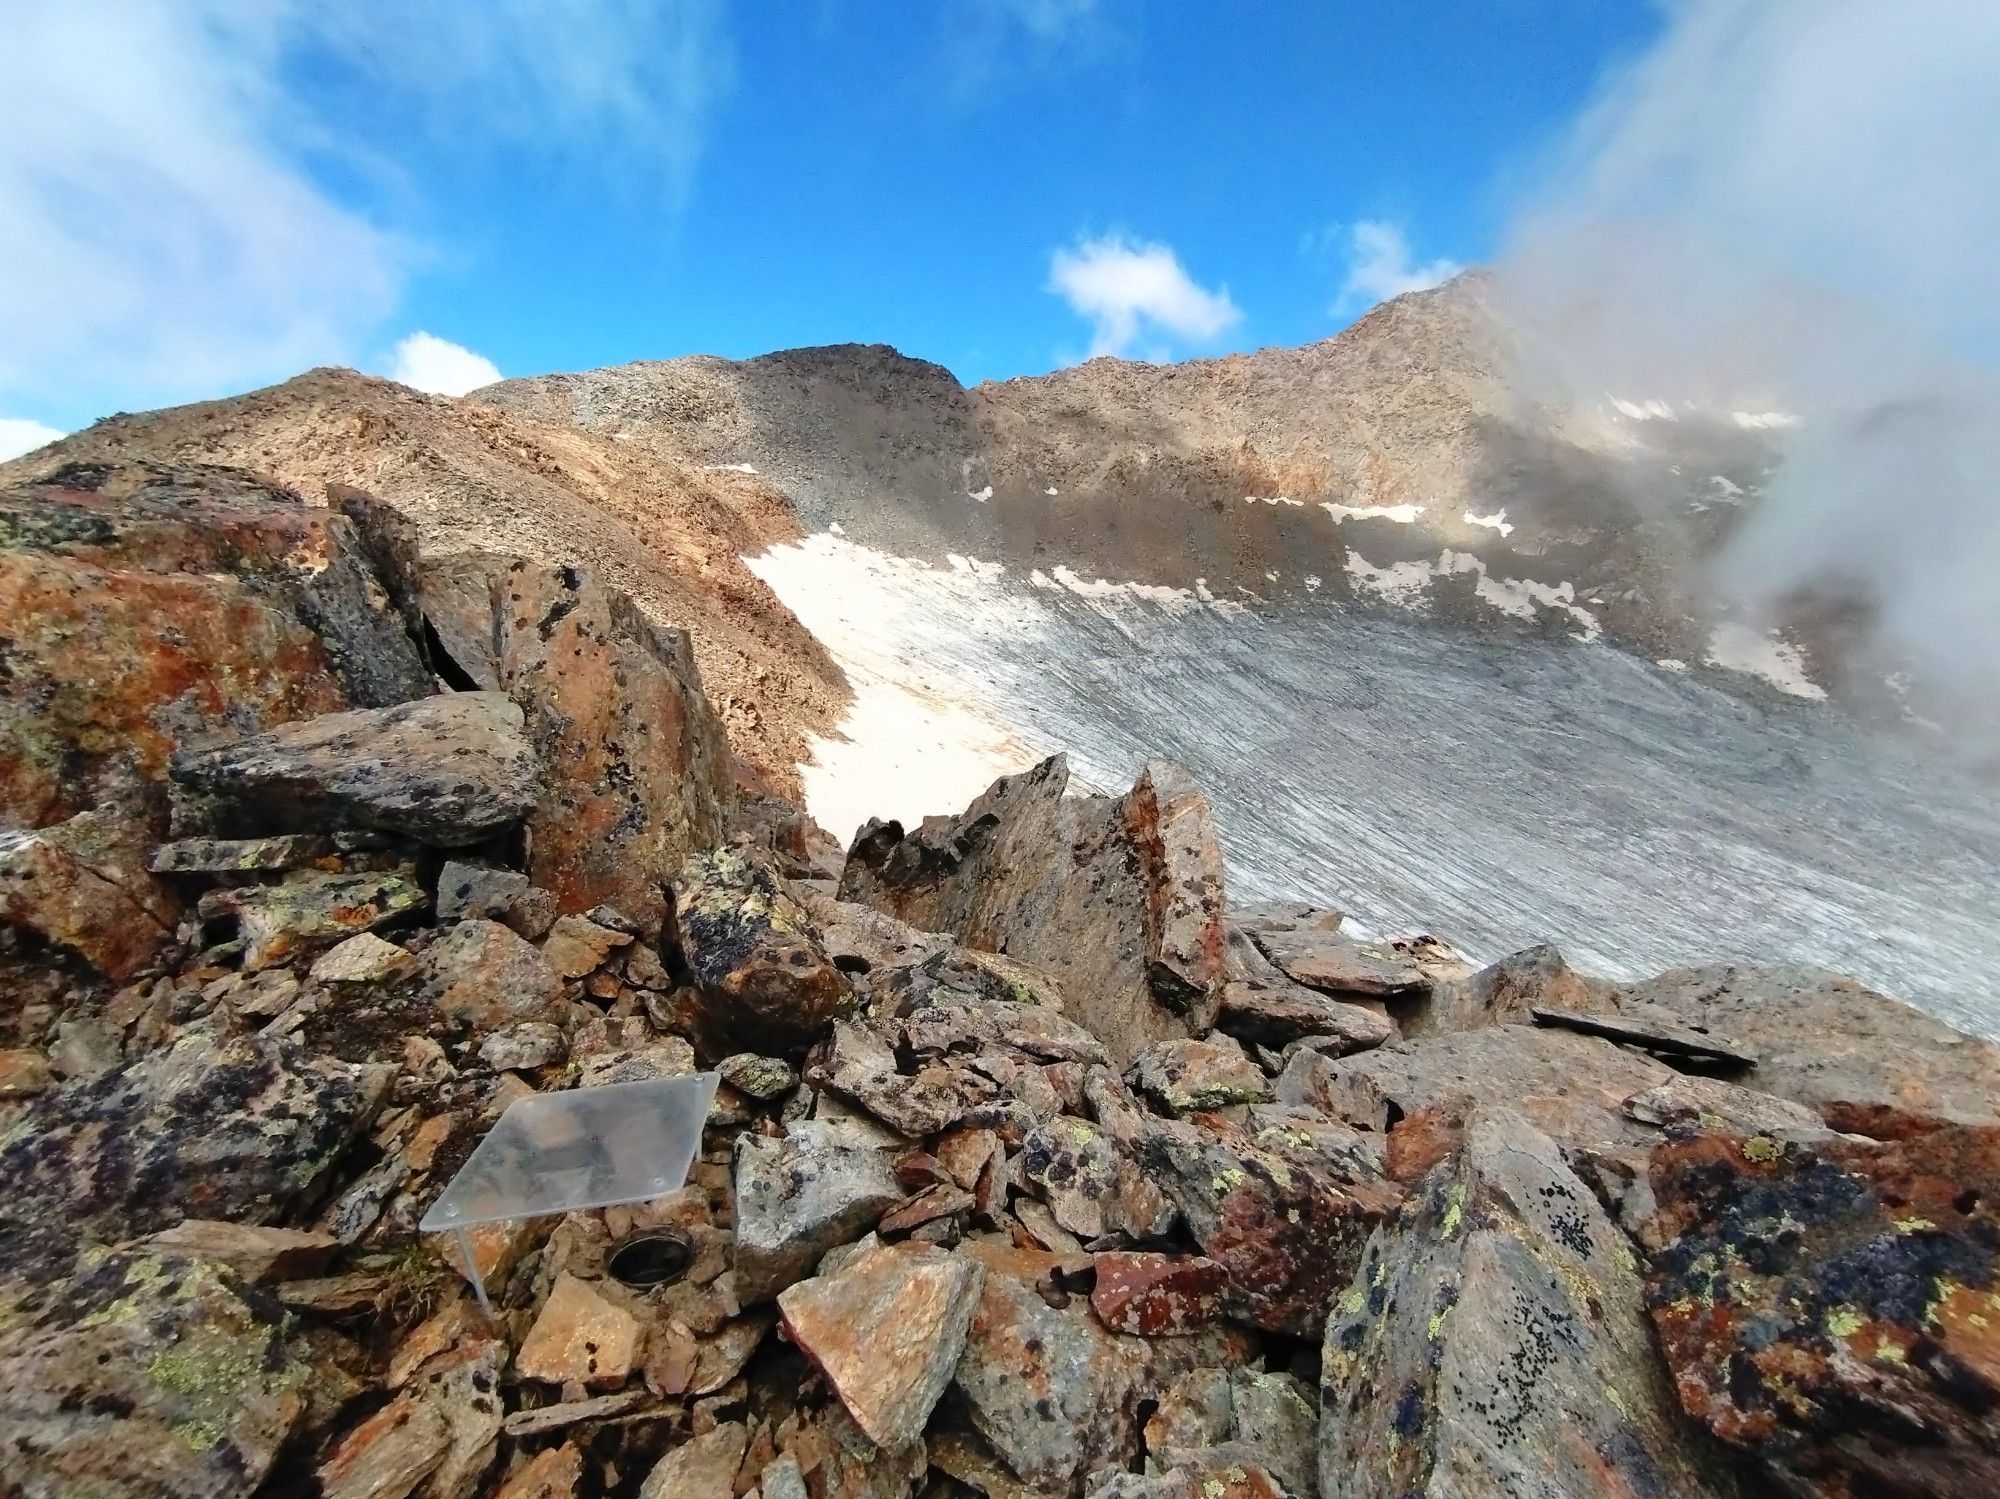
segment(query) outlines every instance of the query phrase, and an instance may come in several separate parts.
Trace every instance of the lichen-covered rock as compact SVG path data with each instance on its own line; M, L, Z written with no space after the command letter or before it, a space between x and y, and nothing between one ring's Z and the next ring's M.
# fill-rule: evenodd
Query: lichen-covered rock
M1804 1137L1707 1133L1670 1141L1654 1151L1649 1175L1655 1210L1642 1228L1649 1259L1646 1299L1682 1405L1721 1439L1762 1458L1793 1492L1829 1496L1982 1496L2000 1492L2000 1128L1942 1125L1885 1144L1822 1133Z
M698 992L691 1022L708 1052L719 1055L746 1050L777 1056L795 1055L826 1034L831 1023L854 1008L854 990L821 949L809 916L765 862L746 847L731 846L691 859L675 885L674 934Z
M1183 1337L1151 1339L1108 1332L1080 1301L1060 1310L1049 1306L1034 1288L1055 1263L1055 1257L1010 1249L983 1240L966 1248L988 1270L954 1380L973 1425L1020 1479L1040 1492L1063 1493L1095 1467L1128 1465L1140 1450L1142 1401L1183 1372L1200 1366L1241 1364L1247 1354L1247 1339L1220 1327Z
M432 686L417 649L373 570L355 522L236 469L132 463L70 465L35 483L0 493L0 653L10 664L0 687L0 823L42 827L93 806L124 805L143 823L161 813L168 756L191 737L229 727L245 733L344 708L381 706L427 695Z
M310 1370L291 1340L282 1308L216 1263L182 1256L91 1250L65 1279L32 1287L24 1304L19 1282L0 1295L0 1490L29 1499L65 1499L77 1495L216 1499L255 1492L306 1409Z
M482 841L521 819L539 796L541 775L523 732L521 708L498 693L450 693L386 707L322 715L224 744L180 749L170 768L182 817L220 835L326 832L355 829L399 834L436 847L458 847Z
M991 1114L1002 1093L998 1085L974 1069L920 1064L912 1075L901 1073L893 1047L870 1025L861 1021L839 1021L806 1070L808 1079L851 1100L901 1134L913 1138L930 1135Z
M814 1361L861 1429L881 1447L900 1452L918 1441L958 1362L986 1272L977 1261L924 1247L869 1245L844 1261L836 1271L794 1284L778 1298L786 1335Z
M722 1059L717 1065L717 1071L723 1082L748 1097L765 1102L776 1100L794 1091L800 1082L797 1070L783 1060L759 1056L753 1053L737 1053Z
M1547 1138L1513 1116L1481 1114L1470 1122L1459 1150L1368 1244L1366 1256L1326 1326L1323 1352L1319 1471L1323 1499L1599 1494L1699 1496L1733 1493L1726 1471L1685 1424L1651 1345L1636 1262L1629 1243Z
M853 1148L806 1139L774 1140L746 1133L738 1138L734 1163L736 1230L734 1269L737 1294L744 1306L771 1299L810 1273L828 1250L858 1238L905 1195L882 1150Z
M1742 1079L1745 1084L1814 1107L1836 1129L1858 1133L1894 1132L1899 1116L1935 1117L1968 1124L2000 1124L2000 1045L1961 1033L1907 1005L1850 979L1817 970L1781 967L1719 966L1675 971L1617 990L1613 1002L1619 1009L1645 1005L1665 1012L1682 1023L1730 1038L1758 1055L1756 1070Z
M1364 942L1318 926L1273 925L1253 929L1253 940L1268 959L1292 982L1332 995L1411 1003L1428 993L1433 983L1422 967L1386 943Z
M528 876L519 872L448 860L440 869L436 891L436 914L440 922L474 918L504 920L515 903L529 888Z
M1317 1493L1317 1404L1313 1390L1289 1374L1247 1368L1193 1370L1160 1392L1158 1408L1145 1427L1148 1475L1157 1475L1162 1487L1155 1490L1135 1489L1130 1493L1188 1494L1189 1499L1214 1499L1215 1493L1284 1493L1304 1499ZM1175 1478L1195 1481L1192 1489L1172 1486ZM1128 1492L1106 1487L1092 1493ZM1220 1489L1204 1489L1206 1483L1220 1483Z
M1164 768L1149 773L1127 797L1066 796L1068 766L1058 755L1020 775L1003 777L957 817L933 817L909 834L898 823L872 823L857 835L842 878L841 898L866 902L921 930L949 932L969 947L1002 953L1048 971L1067 997L1066 1010L1123 1062L1151 1043L1207 1030L1223 981L1219 860L1203 850L1211 835L1200 798L1170 786Z
M312 867L330 868L338 850L334 838L318 834L284 834L267 837L231 838L192 837L156 845L147 862L152 872L173 874L275 872Z
M1158 1043L1138 1056L1127 1076L1131 1086L1164 1113L1175 1117L1237 1105L1266 1102L1273 1098L1269 1078L1226 1034L1202 1040L1187 1039Z
M0 830L0 923L29 932L40 941L78 956L114 983L122 983L154 962L172 937L178 904L150 874L101 844L102 813L89 812L40 831Z
M223 1037L211 1027L189 1028L172 1046L42 1094L0 1141L0 1234L59 1222L71 1234L115 1240L162 1229L189 1217L268 1224L309 1195L376 1110L389 1082L389 1069L313 1058L293 1042L260 1036Z
M1421 1001L1409 1007L1401 1022L1406 1033L1413 1035L1509 1023L1527 1023L1534 1008L1545 1008L1581 1012L1604 1008L1612 985L1577 974L1554 945L1542 944L1508 956L1457 982L1436 985Z
M1330 1159L1294 1143L1283 1130L1257 1133L1217 1121L1203 1128L1179 1121L1157 1121L1137 1146L1140 1165L1185 1218L1191 1236L1228 1277L1230 1313L1259 1327L1306 1337L1318 1333L1335 1295L1346 1284L1372 1230L1396 1209L1402 1191L1377 1174L1355 1171L1353 1161Z
M428 995L438 1011L482 1034L523 1023L551 1020L563 995L563 980L539 950L508 928L483 918L461 921L433 943L424 955Z
M371 932L416 914L428 903L422 887L406 875L390 871L333 872L307 871L292 873L276 884L229 887L208 892L197 907L204 921L234 920L244 945L243 968L253 972L325 949L360 933Z
M1227 1277L1220 1266L1205 1257L1154 1253L1110 1252L1091 1257L1095 1276L1090 1302L1100 1321L1110 1330L1152 1337L1185 1335L1219 1322L1224 1312Z
M571 913L558 917L542 944L545 958L566 978L583 978L600 968L619 950L629 946L633 941L632 935L599 924L580 914Z
M1124 1231L1147 1238L1172 1221L1165 1199L1106 1130L1083 1119L1063 1117L1032 1129L1024 1138L1016 1164L1021 1178L1040 1194L1060 1226L1086 1242Z
M626 596L577 569L516 561L492 580L498 683L525 711L527 734L546 772L543 796L528 818L529 872L535 884L552 892L562 912L582 912L607 903L635 920L647 935L657 932L666 914L665 885L690 856L717 843L724 833L730 762L722 728L704 694L688 636L653 624Z

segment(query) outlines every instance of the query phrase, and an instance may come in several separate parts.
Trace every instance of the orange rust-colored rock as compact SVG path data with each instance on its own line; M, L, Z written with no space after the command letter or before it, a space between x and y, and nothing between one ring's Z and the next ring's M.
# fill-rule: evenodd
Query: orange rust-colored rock
M632 1315L575 1277L565 1274L559 1277L516 1357L515 1367L520 1377L560 1385L574 1380L590 1388L611 1389L626 1382L637 1356L642 1327Z
M1096 1279L1090 1302L1099 1319L1111 1330L1155 1337L1191 1333L1214 1322L1222 1315L1227 1279L1221 1267L1205 1257L1163 1254L1114 1252L1093 1256Z

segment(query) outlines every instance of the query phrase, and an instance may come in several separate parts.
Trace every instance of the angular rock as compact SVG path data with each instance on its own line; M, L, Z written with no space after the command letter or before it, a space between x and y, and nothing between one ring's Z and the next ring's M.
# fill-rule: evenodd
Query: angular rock
M1191 1368L1244 1362L1248 1343L1240 1335L1217 1328L1183 1337L1148 1339L1108 1332L1080 1302L1059 1310L1048 1305L1033 1287L1056 1263L1053 1257L980 1243L966 1247L988 1270L954 1381L973 1425L1020 1479L1039 1491L1062 1493L1094 1467L1129 1464L1140 1450L1140 1401Z
M1066 796L1068 762L1058 755L1025 773L1001 778L958 817L933 817L907 835L899 823L872 824L857 834L842 877L841 898L868 903L921 930L950 932L968 947L1004 953L1048 971L1068 998L1067 1011L1124 1063L1152 1042L1198 1033L1208 1027L1223 982L1219 890L1211 884L1216 867L1198 847L1207 836L1205 810L1170 788L1162 831L1160 792L1167 773L1149 775L1125 798ZM1167 890L1162 881L1191 880L1189 889Z
M834 963L852 976L866 975L876 970L908 970L935 953L953 946L948 936L921 932L871 906L814 893L801 893L802 900L821 935L821 945Z
M311 1058L294 1042L259 1036L220 1037L209 1028L189 1028L172 1046L42 1094L0 1141L0 1235L60 1221L69 1233L121 1239L166 1228L188 1217L257 1224L272 1222L312 1193L345 1147L375 1114L389 1082L388 1069Z
M436 896L436 914L440 922L477 918L504 921L514 903L529 887L528 876L519 872L447 860L440 870Z
M342 1437L316 1472L317 1490L325 1499L380 1499L411 1494L442 1464L451 1446L451 1432L444 1412L428 1403L398 1400L380 1409Z
M997 1085L973 1070L938 1066L921 1067L913 1076L900 1074L893 1049L871 1027L860 1022L836 1021L829 1041L808 1068L808 1075L817 1085L831 1089L852 1100L897 1131L913 1139L934 1134L967 1120L1000 1097Z
M1038 1189L1056 1220L1066 1230L1087 1241L1130 1229L1145 1233L1152 1223L1134 1221L1133 1203L1151 1184L1143 1180L1112 1137L1103 1129L1084 1120L1066 1117L1036 1128L1024 1138L1017 1164L1022 1179Z
M552 892L563 912L582 912L606 902L636 920L647 935L657 932L666 914L665 885L691 856L716 844L723 835L729 780L727 746L719 723L703 692L687 634L655 625L626 596L578 570L516 561L492 581L498 682L526 714L526 732L547 771L543 797L528 817L529 871L534 884Z
M884 1152L795 1139L772 1140L746 1133L738 1138L734 1166L736 1212L735 1271L737 1296L745 1306L772 1299L788 1286L810 1274L826 1251L858 1238L904 1196Z
M1510 1115L1475 1115L1451 1164L1435 1172L1397 1220L1370 1240L1364 1262L1325 1328L1319 1466L1322 1495L1355 1496L1568 1494L1729 1494L1735 1490L1685 1429L1649 1339L1635 1262L1628 1243L1547 1137Z
M749 1431L742 1422L724 1422L708 1432L694 1436L668 1452L650 1472L638 1490L639 1499L693 1499L697 1496L715 1495L719 1499L735 1492L735 1482L748 1445Z
M543 943L543 956L566 978L583 978L604 965L617 951L630 945L633 940L631 935L599 924L582 915L572 913L557 917Z
M428 991L437 1010L483 1034L525 1022L542 1022L552 1018L563 995L563 981L539 950L503 925L481 919L468 919L448 930L424 953Z
M279 832L307 833L359 829L402 835L436 847L457 847L482 841L518 821L537 802L541 778L516 705L498 693L450 693L386 707L331 714L285 725L245 739L206 748L184 748L172 758L171 773L177 788L197 800L209 831L227 836Z
M206 1260L225 1266L246 1282L259 1285L320 1275L341 1246L332 1235L285 1228L190 1218L148 1237L142 1244L147 1252Z
M1684 1074L1625 1099L1621 1108L1628 1118L1663 1129L1669 1125L1689 1125L1706 1132L1728 1128L1750 1134L1776 1131L1811 1132L1821 1125L1819 1114L1804 1105L1726 1081Z
M727 847L689 861L675 887L674 934L697 988L696 1007L691 1020L708 1051L717 1055L745 1049L774 1056L795 1055L825 1034L830 1023L851 1011L855 1002L852 987L819 946L809 917L767 864L742 847Z
M637 1357L641 1326L629 1311L603 1297L587 1283L566 1272L559 1276L515 1358L515 1371L520 1377L558 1385L574 1381L594 1389L615 1389L629 1377Z
M1302 1038L1318 1038L1330 1043L1318 1049L1331 1056L1389 1043L1399 1035L1396 1023L1377 1011L1283 980L1274 985L1232 981L1225 985L1216 1022L1218 1030L1266 1046L1280 1047Z
M906 1047L920 1056L942 1056L954 1052L1007 1050L1034 1062L1069 1061L1106 1066L1111 1056L1095 1037L1054 1010L1038 1004L988 1000L965 1000L934 991L929 999L913 1008L897 1007L898 1030Z
M1898 1115L1934 1116L1965 1124L2000 1124L2000 1046L1966 1035L1856 981L1811 969L1741 966L1676 970L1616 991L1616 1008L1655 1007L1690 1027L1724 1036L1758 1055L1758 1066L1743 1082L1818 1110L1836 1129L1868 1133L1873 1119L1892 1123Z
M1161 1120L1137 1147L1141 1166L1185 1218L1192 1237L1228 1277L1231 1314L1267 1329L1308 1337L1318 1332L1335 1295L1350 1277L1370 1234L1398 1206L1401 1190L1378 1175L1360 1173L1293 1146L1280 1131L1260 1140L1238 1126L1217 1123L1205 1128Z
M114 855L107 858L95 845L99 814L84 813L59 826L38 831L0 830L0 924L24 929L43 942L77 955L114 983L123 983L153 963L172 937L177 905L150 875L121 865Z
M921 945L921 951L878 972L871 987L879 1005L907 1013L926 1007L968 1005L1035 1007L1059 1016L1067 1014L1068 1002L1059 983L1045 970L997 953L957 945L946 937L915 933L876 911L837 902L821 903L841 912L867 911L876 922L893 924Z
M1430 991L1431 980L1418 965L1408 960L1388 943L1359 942L1336 931L1309 928L1284 929L1266 928L1253 933L1257 947L1286 977L1296 983L1327 994L1404 1002L1415 1000Z
M151 1499L157 1496L246 1496L258 1488L305 1410L311 1371L288 1338L283 1311L265 1295L250 1293L223 1267L200 1260L140 1253L87 1252L66 1280L36 1283L39 1303L22 1309L17 1289L0 1340L0 1378L8 1394L0 1403L0 1491L27 1496L96 1495Z
M0 689L0 824L43 827L92 806L125 805L142 824L164 812L164 775L171 752L192 737L227 727L246 733L345 708L381 706L428 695L432 687L418 652L372 570L354 522L243 472L214 466L125 463L68 465L36 483L0 492L0 654L10 665Z
M1162 1112L1175 1117L1242 1104L1268 1102L1272 1097L1270 1082L1261 1069L1226 1035L1202 1040L1185 1039L1157 1044L1139 1055L1128 1074L1128 1083Z
M1092 1256L1096 1279L1089 1300L1100 1321L1112 1331L1155 1337L1189 1334L1214 1324L1223 1317L1227 1277L1219 1264L1200 1256L1113 1252Z
M1408 1115L1436 1105L1463 1114L1473 1103L1508 1108L1569 1147L1615 1144L1650 1147L1658 1134L1624 1115L1624 1099L1671 1081L1679 1074L1659 1062L1597 1039L1527 1026L1504 1025L1466 1031L1431 1034L1334 1060L1303 1052L1295 1055L1276 1087L1281 1102L1307 1104L1371 1130L1385 1131L1393 1114Z
M1529 1011L1534 1024L1595 1036L1661 1056L1736 1071L1745 1071L1756 1066L1756 1057L1728 1041L1664 1020L1623 1013L1588 1013L1537 1006Z
M1611 986L1576 973L1553 944L1543 944L1512 954L1460 981L1436 985L1430 995L1408 1009L1401 1020L1406 1034L1415 1035L1509 1023L1528 1023L1532 1009L1539 1007L1582 1013L1605 1009Z
M481 1061L495 1070L529 1071L562 1061L567 1053L567 1044L560 1029L551 1023L529 1021L493 1033L482 1042L478 1053Z
M0 1049L0 1101L34 1096L55 1085L55 1078L45 1054L32 1049Z
M739 1053L722 1059L717 1065L717 1071L724 1083L749 1097L766 1102L778 1099L794 1091L798 1085L799 1077L796 1069L782 1060L759 1056L753 1053Z
M252 973L329 947L359 933L369 932L414 915L426 905L425 891L410 878L394 872L329 873L315 871L293 873L277 884L216 889L203 896L198 909L204 921L234 920L244 945L243 968Z
M157 845L149 858L148 867L158 873L278 872L325 865L337 852L333 839L315 834L286 834L274 836L235 839L191 838Z
M778 1298L786 1335L817 1364L855 1421L874 1442L894 1452L918 1441L958 1362L984 1279L984 1268L975 1261L934 1249L866 1246L832 1273L794 1284Z
M332 985L365 985L385 983L414 976L421 968L419 960L407 950L370 933L362 933L341 942L314 961L309 972L314 982Z
M510 1475L496 1495L496 1499L574 1499L583 1479L584 1461L581 1451L572 1443L543 1450Z
M1682 1406L1718 1437L1763 1459L1789 1491L1815 1495L1983 1496L2000 1491L2000 1128L1942 1125L1886 1144L1825 1134L1787 1140L1766 1135L1707 1134L1669 1141L1654 1151L1649 1175L1656 1212L1643 1226L1647 1255L1646 1300Z
M1240 1452L1223 1448L1174 1454L1171 1467L1144 1475L1125 1473L1112 1474L1088 1489L1085 1499L1287 1499L1287 1492L1276 1476Z

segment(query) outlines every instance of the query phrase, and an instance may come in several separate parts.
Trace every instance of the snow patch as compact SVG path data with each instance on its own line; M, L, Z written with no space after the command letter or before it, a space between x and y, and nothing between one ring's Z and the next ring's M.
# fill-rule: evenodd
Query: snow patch
M1046 488L1044 492L1046 496L1055 497L1059 495L1059 489L1053 486Z
M1343 566L1356 587L1374 594L1386 602L1402 607L1414 607L1424 602L1433 574L1432 565L1426 561L1402 561L1378 568L1350 548Z
M1352 519L1380 519L1402 524L1412 524L1424 510L1425 506L1407 503L1390 506L1350 506L1324 501L1321 506L1337 524Z
M1677 415L1669 404L1658 399L1636 402L1610 396L1609 401L1615 411L1630 420L1642 421L1651 420L1678 420Z
M1244 499L1245 503L1254 504L1262 504L1274 506L1283 505L1297 508L1304 506L1305 501L1282 495L1269 496L1245 495Z
M1596 641L1602 630L1595 615L1577 604L1573 584L1567 580L1553 586L1531 579L1497 578L1491 575L1482 559L1447 549L1440 554L1437 570L1439 576L1476 572L1475 594L1479 598L1508 616L1532 623L1541 608L1567 613L1581 628L1584 641Z
M1825 700L1827 693L1809 678L1800 652L1773 631L1760 632L1739 622L1726 622L1713 630L1705 656L1705 664L1716 668L1756 676L1789 695L1809 700Z
M709 471L730 472L753 475L760 471L752 464L745 462L737 463L715 464L705 466Z
M1467 524L1497 530L1503 538L1511 534L1516 527L1506 520L1507 510L1503 508L1488 516L1482 516L1468 509L1463 513L1463 519Z
M992 485L988 484L977 491L967 490L967 497L981 503L985 503L990 500L994 492Z
M1661 658L1655 662L1656 666L1671 673L1680 674L1686 673L1689 669L1688 662L1675 658Z

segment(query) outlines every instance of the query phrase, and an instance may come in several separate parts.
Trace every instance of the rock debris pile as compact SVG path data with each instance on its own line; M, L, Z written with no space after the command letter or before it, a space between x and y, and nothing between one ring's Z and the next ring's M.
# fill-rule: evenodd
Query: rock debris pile
M1836 976L1725 966L1613 986L1540 947L1476 972L1434 938L1370 939L1325 909L1232 905L1204 799L1171 765L1149 764L1122 797L1073 794L1061 758L1000 781L960 816L864 827L845 856L799 811L744 787L688 645L585 572L500 557L420 555L392 510L347 489L322 508L236 470L104 463L0 494L0 1381L0 1491L30 1495L858 1499L1045 1494L1127 1499L1445 1495L1993 1495L2000 1487L2000 1071L1996 1049ZM721 1079L687 1184L657 1200L476 1228L469 1245L496 1312L479 1309L452 1243L419 1235L421 1216L505 1108L533 1094L694 1073Z

